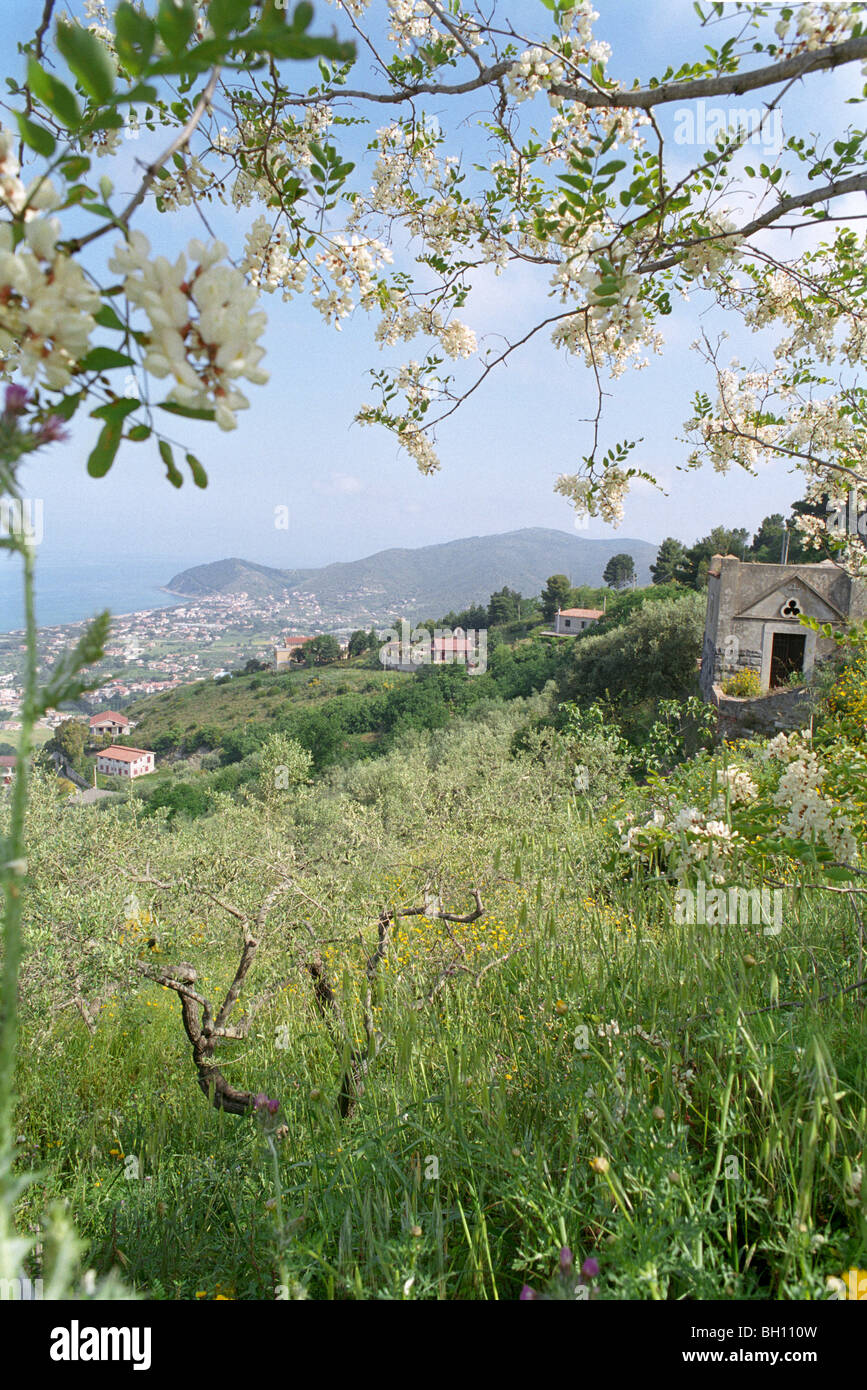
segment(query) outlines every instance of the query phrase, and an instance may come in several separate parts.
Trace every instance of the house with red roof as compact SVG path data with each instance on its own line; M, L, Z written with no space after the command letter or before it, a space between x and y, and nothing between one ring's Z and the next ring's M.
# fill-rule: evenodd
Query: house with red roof
M96 772L109 776L125 777L131 779L151 773L155 770L155 755L153 751L114 745L110 745L97 754Z
M90 717L89 726L91 734L98 735L109 734L113 736L121 735L125 737L130 731L131 725L129 720L122 714L111 710L107 710Z
M570 608L563 610L558 610L555 620L554 632L559 635L573 635L582 631L603 616L605 611L601 610L582 608Z

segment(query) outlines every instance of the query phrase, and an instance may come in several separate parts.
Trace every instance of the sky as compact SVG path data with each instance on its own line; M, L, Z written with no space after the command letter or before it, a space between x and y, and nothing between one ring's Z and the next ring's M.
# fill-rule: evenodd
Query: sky
M589 537L635 537L657 542L671 534L689 543L718 524L756 528L767 513L787 510L802 493L799 475L783 463L762 467L759 477L682 471L689 450L681 435L696 389L713 390L706 368L690 346L704 320L697 298L664 321L668 349L645 369L606 383L605 446L642 437L631 461L659 477L663 493L639 482L630 494L619 531L596 521L575 528L573 508L552 491L557 474L575 471L591 443L587 418L595 408L592 375L579 361L556 352L542 333L489 379L438 433L441 472L423 478L385 430L352 424L358 406L374 398L368 369L401 360L400 351L383 356L373 341L374 320L359 311L336 333L300 298L286 305L274 295L262 297L270 319L266 335L268 386L244 388L252 403L232 433L180 420L173 432L202 459L210 476L208 490L171 488L152 445L125 445L106 479L89 479L84 465L97 428L85 420L68 443L45 451L26 468L25 491L43 503L42 555L53 563L86 556L165 559L166 579L185 566L233 555L282 567L318 565L396 546L409 547L533 526L551 527ZM609 71L622 79L646 78L699 53L708 36L698 30L690 0L597 0L596 37L607 39L615 53ZM522 270L484 278L459 316L475 328L485 348L517 337L560 305L547 299L547 279ZM188 209L162 217L150 210L137 222L156 248L173 257L202 228ZM2 72L24 73L14 45L32 34L42 12L42 0L22 0L3 11ZM216 213L211 225L233 247L239 247L257 209ZM151 151L145 142L126 142L115 176L119 196L136 187L135 161ZM835 73L818 79L810 101L841 108L853 78ZM500 0L500 9L529 26L546 14L537 0ZM334 10L320 2L313 28L346 27ZM483 147L463 128L468 154L479 157ZM741 341L748 361L762 346ZM371 13L384 12L384 0L372 0ZM804 129L808 131L812 108L804 104ZM471 363L460 379L471 381Z

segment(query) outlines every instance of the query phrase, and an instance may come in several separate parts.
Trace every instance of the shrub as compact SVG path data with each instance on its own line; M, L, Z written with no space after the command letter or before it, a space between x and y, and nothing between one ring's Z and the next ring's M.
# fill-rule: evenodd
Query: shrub
M697 665L703 639L706 601L699 593L685 593L675 598L665 598L644 604L631 614L625 623L607 632L581 636L573 643L570 664L559 682L562 700L586 704L606 697L621 698L633 704L648 698L684 698L695 692Z
M754 670L743 670L725 679L722 684L722 689L724 694L740 698L751 698L761 695L762 689L760 678Z

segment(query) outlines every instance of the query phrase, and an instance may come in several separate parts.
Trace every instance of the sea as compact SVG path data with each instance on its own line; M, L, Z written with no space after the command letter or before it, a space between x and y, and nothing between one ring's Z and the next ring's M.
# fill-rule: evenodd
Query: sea
M160 587L190 563L176 558L101 557L97 560L75 559L67 560L43 559L36 553L36 616L39 627L51 627L86 620L106 608L116 615L171 606L184 602L180 596L164 593ZM20 557L0 553L0 633L22 629L24 622Z

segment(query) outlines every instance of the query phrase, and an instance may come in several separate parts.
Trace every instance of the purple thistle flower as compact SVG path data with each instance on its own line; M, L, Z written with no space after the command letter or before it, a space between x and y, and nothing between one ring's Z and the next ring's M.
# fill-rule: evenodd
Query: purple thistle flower
M565 1275L569 1274L573 1265L573 1258L571 1250L568 1246L563 1246L560 1251L559 1260L560 1271Z
M265 1106L268 1102L268 1098L265 1092L260 1092L253 1096L253 1105L254 1109L258 1110Z
M279 1099L269 1099L267 1103L267 1107L270 1114L272 1115L276 1114L279 1109Z
M598 1261L593 1257L589 1257L583 1261L581 1268L581 1273L585 1278L592 1279L598 1276L600 1267Z
M519 1297L519 1301L535 1300L539 1297L536 1291L526 1284L522 1288Z
M19 384L11 383L5 389L5 413L10 416L21 414L25 410L29 396L28 389Z

